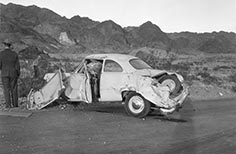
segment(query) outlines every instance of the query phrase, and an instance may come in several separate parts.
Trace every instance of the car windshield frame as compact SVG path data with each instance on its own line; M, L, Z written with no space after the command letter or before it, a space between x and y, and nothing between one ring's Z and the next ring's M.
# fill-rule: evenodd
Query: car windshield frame
M152 67L142 60L138 58L134 58L132 59L131 60L130 58L129 63L134 69L139 70L148 69L152 69ZM138 60L138 63L133 63L134 61L137 62Z

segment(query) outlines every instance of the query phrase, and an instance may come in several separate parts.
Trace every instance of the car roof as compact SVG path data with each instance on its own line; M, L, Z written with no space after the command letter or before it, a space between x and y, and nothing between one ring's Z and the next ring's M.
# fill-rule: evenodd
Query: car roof
M103 60L106 59L110 59L118 61L129 61L131 59L135 59L133 58L137 59L137 57L126 54L108 53L110 54L93 54L86 56L86 59L99 59Z

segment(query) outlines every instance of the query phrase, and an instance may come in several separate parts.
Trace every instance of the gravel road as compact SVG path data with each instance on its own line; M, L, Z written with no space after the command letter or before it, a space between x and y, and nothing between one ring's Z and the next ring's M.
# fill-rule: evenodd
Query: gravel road
M140 119L127 116L122 105L118 104L84 105L84 104L73 107L69 109L53 109L47 108L41 111L35 112L29 117L25 118L21 117L0 116L0 154L6 154L10 153L25 154L78 154L82 153L87 154L144 154L148 153L152 154L156 153L165 154L202 154L211 153L218 154L227 153L232 154L236 153L236 98L226 99L202 101L192 101L188 99L183 109L171 115L164 116L154 112L144 119Z

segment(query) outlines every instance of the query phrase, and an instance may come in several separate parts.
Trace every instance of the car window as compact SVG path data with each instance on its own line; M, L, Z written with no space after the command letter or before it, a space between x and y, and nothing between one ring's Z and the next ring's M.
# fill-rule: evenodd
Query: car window
M151 66L150 66L146 63L140 59L131 59L129 62L134 68L139 70L144 69L152 69Z
M116 62L112 60L107 60L105 61L104 72L122 72L123 70L121 66Z

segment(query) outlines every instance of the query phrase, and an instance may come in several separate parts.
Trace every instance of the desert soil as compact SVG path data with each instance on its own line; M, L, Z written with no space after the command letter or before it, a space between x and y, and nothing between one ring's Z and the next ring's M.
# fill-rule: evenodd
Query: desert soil
M66 153L73 154L96 154L140 154L147 153L169 154L173 153L190 154L203 154L208 153L221 154L223 153L232 154L236 153L236 103L236 99L220 99L209 101L193 101L188 98L183 109L171 115L164 116L154 112L145 118L141 119L127 116L121 104L102 104L96 105L76 104L57 107L48 107L38 112L34 112L31 116L26 118L6 116L0 116L0 154L6 154L10 153L13 154L17 153L32 154L42 154L46 153L55 154L62 154Z

